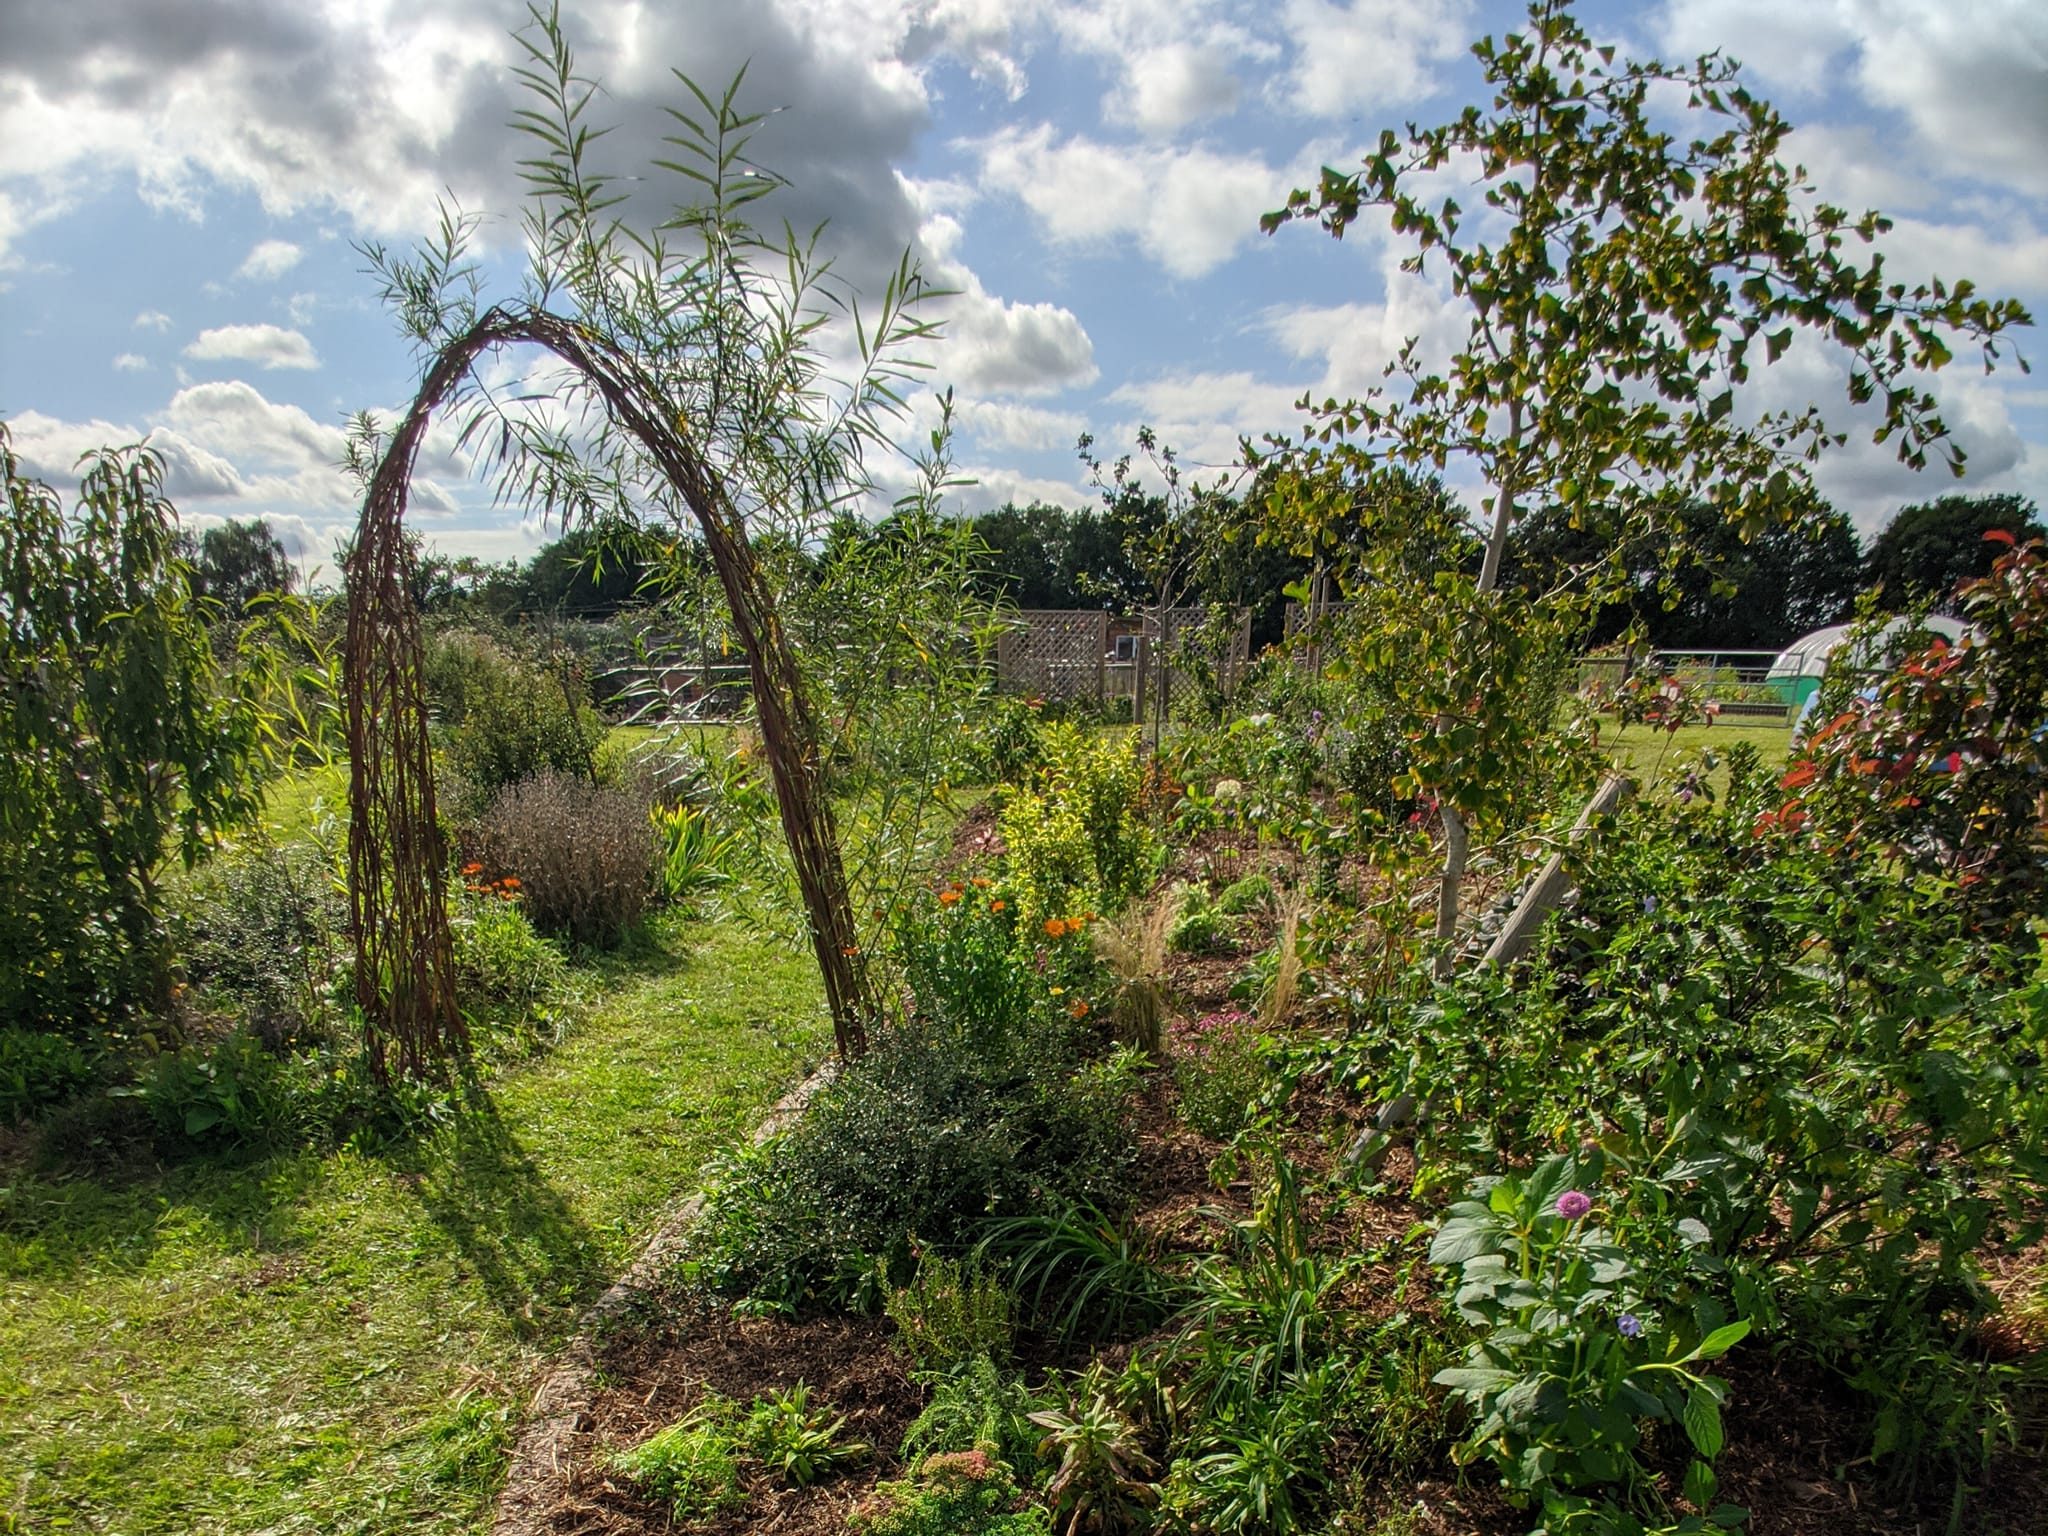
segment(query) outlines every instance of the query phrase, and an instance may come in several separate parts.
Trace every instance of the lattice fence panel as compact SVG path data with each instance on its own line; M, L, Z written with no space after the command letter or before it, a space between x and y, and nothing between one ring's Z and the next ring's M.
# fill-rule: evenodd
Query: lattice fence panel
M1004 691L1060 702L1103 698L1110 617L1100 610L1027 610L1017 614L1015 624L999 636L997 647L998 686Z
M1233 696L1249 663L1251 623L1250 609L1239 609L1226 636L1216 645L1215 660L1219 685L1225 697ZM1209 610L1200 606L1185 606L1166 610L1163 643L1153 654L1169 658L1179 653L1184 637L1191 638L1209 621ZM1169 664L1165 669L1165 685L1170 700L1179 681L1176 670Z

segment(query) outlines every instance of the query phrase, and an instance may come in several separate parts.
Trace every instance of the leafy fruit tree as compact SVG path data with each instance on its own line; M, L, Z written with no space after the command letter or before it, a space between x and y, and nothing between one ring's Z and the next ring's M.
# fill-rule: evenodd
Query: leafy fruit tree
M1944 613L1957 612L1960 584L1989 575L2002 547L1986 535L2001 530L2017 542L2048 535L2031 500L2015 494L1950 495L1901 508L1872 542L1865 560L1865 584L1879 587L1888 607L1899 608L1930 600Z
M0 424L7 515L0 519L0 880L7 916L0 924L0 1024L31 1029L108 1027L167 1002L172 975L158 882L167 853L195 862L217 830L247 818L258 806L266 736L262 712L245 693L226 687L193 596L193 569L178 553L176 512L163 493L164 462L146 447L89 455L76 504L68 516L52 488L21 474L4 424Z
M1976 344L1990 367L2002 332L2029 319L2017 301L1980 299L1969 281L1892 282L1878 252L1859 265L1851 246L1876 241L1889 224L1818 200L1803 171L1779 157L1789 124L1738 83L1736 63L1714 54L1683 64L1623 61L1593 42L1562 0L1535 0L1523 30L1474 45L1493 99L1440 126L1386 132L1359 171L1330 169L1261 225L1311 218L1340 238L1372 208L1412 247L1404 272L1443 276L1467 315L1463 345L1445 361L1427 359L1413 339L1387 367L1392 387L1315 411L1272 484L1275 510L1313 526L1349 512L1353 497L1333 491L1393 468L1444 470L1456 463L1480 481L1486 548L1476 577L1439 577L1444 622L1456 627L1501 633L1492 617L1512 601L1498 580L1511 535L1530 511L1551 507L1613 549L1669 526L1680 508L1702 502L1750 533L1815 514L1812 464L1834 435L1816 407L1755 414L1737 396L1758 366L1776 361L1803 336L1846 362L1849 399L1877 410L1874 434L1916 469L1933 453L1962 469L1925 376L1952 361L1951 343ZM1454 661L1415 757L1421 786L1441 799L1448 842L1436 927L1446 943L1454 933L1470 823L1495 817L1538 744L1489 726L1492 703L1511 687L1525 647ZM1447 174L1485 188L1475 213L1443 190Z
M532 8L519 75L532 97L515 122L534 141L523 230L531 264L521 294L487 306L467 247L476 221L450 212L437 238L407 259L368 248L389 302L422 354L424 379L409 410L389 435L360 435L356 457L369 491L350 566L351 884L359 1001L374 1030L397 1043L404 1068L426 1067L461 1036L452 996L443 892L447 863L435 823L417 617L406 596L403 520L413 459L432 415L446 408L459 417L462 441L491 462L504 495L578 525L628 528L645 520L702 537L745 659L778 807L842 1054L858 1051L875 1008L825 785L821 733L755 540L765 537L801 544L868 490L867 451L890 444L885 428L917 366L904 351L935 332L918 307L929 294L906 254L872 309L864 309L817 252L817 236L766 236L748 221L747 207L782 184L746 157L749 134L760 119L736 108L739 79L718 99L685 80L693 105L673 110L672 156L654 163L685 185L690 200L649 231L633 227L619 210L624 182L597 167L589 110L599 87L577 74L556 13ZM551 355L541 387L492 388L477 364L514 347ZM832 321L852 321L842 363Z

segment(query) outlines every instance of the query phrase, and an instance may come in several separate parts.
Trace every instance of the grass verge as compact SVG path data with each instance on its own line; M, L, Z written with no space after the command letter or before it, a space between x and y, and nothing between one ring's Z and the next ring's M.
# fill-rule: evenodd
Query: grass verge
M0 1466L0 1532L75 1529L125 1536L149 1533L448 1532L476 1529L500 1478L519 1408L538 1368L716 1148L737 1138L830 1041L808 957L737 926L676 922L660 927L634 952L580 973L596 1000L561 1048L503 1071L433 1134L400 1146L69 1177L0 1170Z

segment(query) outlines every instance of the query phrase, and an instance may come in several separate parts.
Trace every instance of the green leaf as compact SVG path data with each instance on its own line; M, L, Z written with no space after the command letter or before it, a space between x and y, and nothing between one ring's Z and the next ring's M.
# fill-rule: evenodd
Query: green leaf
M1710 1459L1718 1455L1724 1445L1724 1434L1718 1397L1711 1388L1702 1384L1692 1387L1683 1410L1683 1422L1689 1438L1700 1456Z
M1741 1319L1714 1329L1687 1358L1693 1360L1712 1360L1720 1357L1751 1332L1751 1322L1747 1319Z

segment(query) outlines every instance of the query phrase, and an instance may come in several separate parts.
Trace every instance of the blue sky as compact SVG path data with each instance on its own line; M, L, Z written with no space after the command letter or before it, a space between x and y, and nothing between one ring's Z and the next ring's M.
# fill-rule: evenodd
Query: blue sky
M1226 462L1240 434L1288 429L1295 397L1362 391L1407 335L1446 345L1462 329L1446 292L1393 274L1401 252L1368 227L1339 244L1304 226L1262 238L1255 221L1326 162L1349 167L1382 126L1447 119L1479 90L1470 40L1515 26L1521 6L1436 0L668 0L578 0L564 15L583 70L605 82L616 164L641 170L679 93L671 67L713 84L750 59L747 101L778 108L758 153L793 182L784 209L798 223L829 217L843 272L873 282L905 246L952 289L933 377L958 388L966 508L1034 495L1079 504L1088 494L1072 446L1083 429L1113 450L1147 422L1195 462ZM509 294L517 271L513 43L524 5L485 0L313 4L289 0L0 0L0 406L28 468L62 485L85 447L149 436L170 461L172 492L192 521L263 514L314 562L352 521L354 488L335 466L349 413L398 408L417 382L414 358L378 305L355 242L406 244L428 229L441 194L486 215L487 266ZM2048 5L2019 0L1672 0L1662 5L1585 7L1587 24L1638 57L1725 49L1798 128L1792 148L1830 200L1895 216L1887 252L1897 276L1965 276L2048 315ZM1983 373L1964 355L1938 385L1950 424L1971 455L1966 489L2018 490L2048 504L2048 374ZM1822 404L1852 439L1820 468L1822 488L1867 532L1901 504L1953 488L1945 471L1915 476L1856 430L1835 359L1798 348L1752 388L1756 406ZM443 442L425 458L415 525L443 550L501 558L531 552L550 532L497 505ZM634 189L652 211L659 177Z

